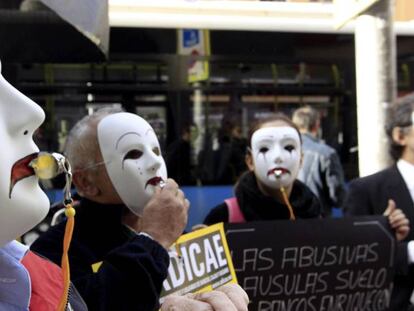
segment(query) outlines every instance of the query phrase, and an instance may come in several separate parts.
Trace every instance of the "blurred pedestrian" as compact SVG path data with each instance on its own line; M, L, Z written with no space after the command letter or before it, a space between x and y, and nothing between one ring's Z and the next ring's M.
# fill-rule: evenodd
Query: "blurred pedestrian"
M179 138L168 146L166 153L165 159L169 177L175 180L180 186L185 185L196 185L196 180L193 174L191 155L191 141L192 125L185 125L181 130L181 134Z
M302 136L302 142L303 162L298 175L298 179L305 183L319 199L322 207L322 215L325 217L332 215L332 207L341 207L345 196L345 185L343 169L337 152L318 138L318 134L320 129L320 117L318 111L309 106L295 110L292 118L293 122L297 125Z

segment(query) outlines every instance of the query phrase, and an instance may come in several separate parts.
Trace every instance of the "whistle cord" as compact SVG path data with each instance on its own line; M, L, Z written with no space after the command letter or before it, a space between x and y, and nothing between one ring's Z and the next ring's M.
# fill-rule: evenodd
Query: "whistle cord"
M76 212L73 206L73 201L71 197L72 174L69 162L64 161L63 165L66 179L66 184L64 190L64 196L65 214L67 218L65 229L63 244L63 250L61 262L62 273L63 275L64 290L58 307L58 311L65 311L68 303L69 298L70 278L70 267L68 253L73 233L75 222L75 216Z
M291 220L295 220L296 218L292 207L290 203L285 189L283 188L285 187L281 187L280 190L282 194L283 199L288 208L289 212L289 219Z
M64 291L59 304L58 310L62 311L66 310L66 307L68 302L68 298L70 283L70 270L68 254L73 232L75 221L75 210L72 205L72 203L65 203L65 214L67 218L67 222L65 227L65 231L63 245L63 252L62 256L61 265L63 277L64 287Z

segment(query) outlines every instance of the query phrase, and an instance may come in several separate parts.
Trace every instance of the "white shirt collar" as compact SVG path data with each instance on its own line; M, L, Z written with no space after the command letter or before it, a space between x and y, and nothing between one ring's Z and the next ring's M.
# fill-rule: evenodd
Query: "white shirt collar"
M2 247L2 250L5 250L8 254L14 258L19 261L23 258L29 249L29 247L14 240L13 240Z
M397 167L403 178L406 185L410 192L411 196L414 202L414 165L405 160L401 159L399 159L397 163Z
M406 185L409 190L412 199L414 202L414 165L402 159L399 159L397 163L397 167L403 178ZM414 241L410 241L408 244L408 251L409 263L413 264L414 262ZM413 299L412 297L411 300Z

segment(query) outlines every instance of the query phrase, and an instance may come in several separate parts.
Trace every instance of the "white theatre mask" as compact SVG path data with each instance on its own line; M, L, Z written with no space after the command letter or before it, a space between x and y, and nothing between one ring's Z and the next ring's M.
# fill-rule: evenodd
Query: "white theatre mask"
M98 140L101 152L107 171L112 183L118 194L126 206L136 215L141 216L143 209L154 193L156 187L167 180L167 172L165 163L161 153L160 146L156 135L149 123L142 118L134 114L123 112L110 115L103 118L98 125Z
M257 130L252 136L251 142L254 167L255 174L261 183L272 189L278 189L292 185L299 171L301 160L301 144L299 134L294 128L287 126L264 127Z
M29 162L35 158L39 150L33 140L34 131L41 125L45 117L43 110L35 103L12 86L0 74L0 138L2 149L0 153L0 165L1 169L0 180L0 247L23 234L40 222L46 215L49 209L49 200L38 184L38 180L32 168L28 166Z

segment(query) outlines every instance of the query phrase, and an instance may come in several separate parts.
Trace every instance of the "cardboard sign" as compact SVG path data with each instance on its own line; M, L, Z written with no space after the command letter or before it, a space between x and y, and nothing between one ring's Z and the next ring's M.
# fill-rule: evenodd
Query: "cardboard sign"
M392 287L394 260L396 242L385 217L379 216L366 218L320 219L289 221L259 222L226 225L227 240L232 253L233 261L239 283L246 291L251 301L248 310L273 311L317 311L388 310Z
M170 254L170 264L167 278L164 282L160 302L161 304L167 295L174 294L182 295L188 293L190 293L210 291L222 285L229 283L237 283L236 277L231 258L223 228L223 224L221 223L181 236L180 238L172 248Z

